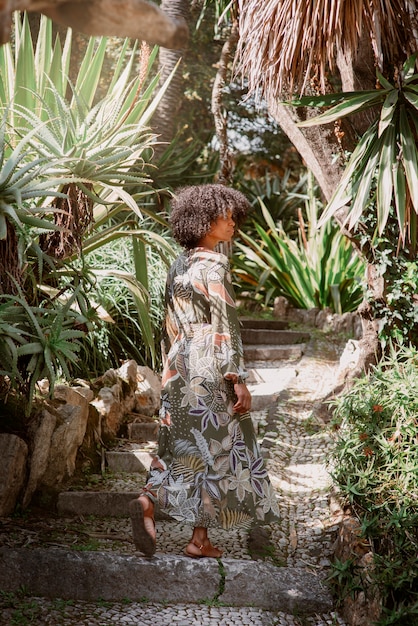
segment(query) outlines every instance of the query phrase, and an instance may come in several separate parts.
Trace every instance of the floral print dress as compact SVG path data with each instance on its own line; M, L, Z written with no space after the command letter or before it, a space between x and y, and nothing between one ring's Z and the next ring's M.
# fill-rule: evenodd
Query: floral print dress
M249 527L255 523L268 523L276 520L278 513L276 498L261 457L250 414L239 414L232 412L235 401L234 383L243 381L248 375L244 368L242 344L228 259L225 255L202 248L195 248L180 255L169 270L166 289L166 316L163 339L163 366L158 455L153 460L144 492L174 519L199 527L221 526L226 529L238 526Z

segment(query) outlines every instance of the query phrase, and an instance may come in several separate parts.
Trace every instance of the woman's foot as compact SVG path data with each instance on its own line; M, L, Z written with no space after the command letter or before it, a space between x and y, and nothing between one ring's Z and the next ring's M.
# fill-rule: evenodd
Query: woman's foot
M129 503L129 509L134 543L137 550L141 552L148 557L152 557L156 550L156 537L154 515L154 506L147 496L141 496L137 499L133 500Z
M195 540L191 540L184 552L188 556L192 558L201 558L205 557L212 558L220 558L224 552L211 544L208 538L201 543Z

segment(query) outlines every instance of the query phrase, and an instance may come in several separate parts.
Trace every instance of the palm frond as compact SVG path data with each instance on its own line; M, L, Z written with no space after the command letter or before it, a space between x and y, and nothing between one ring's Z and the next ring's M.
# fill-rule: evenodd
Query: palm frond
M312 78L319 79L320 88L325 91L327 71L334 69L337 50L356 53L362 33L369 33L374 45L376 57L380 68L383 58L404 57L412 50L405 50L404 42L413 34L409 4L403 0L372 0L368 3L361 0L320 0L301 2L297 0L239 0L239 23L240 37L237 49L237 68L248 79L250 92L276 96L293 91L303 93L309 85Z

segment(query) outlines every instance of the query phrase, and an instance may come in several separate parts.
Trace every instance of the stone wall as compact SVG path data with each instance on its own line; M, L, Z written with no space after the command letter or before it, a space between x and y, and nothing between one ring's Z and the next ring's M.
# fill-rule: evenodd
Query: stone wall
M317 308L307 309L297 309L293 307L285 297L277 297L274 302L273 314L276 319L290 323L300 324L305 327L310 327L317 328L325 332L344 333L355 339L360 339L362 335L362 329L360 317L356 312L348 312L340 315L332 312L329 308L321 309Z
M338 536L335 547L334 557L344 563L351 562L350 574L351 578L344 597L340 598L342 615L349 626L369 626L377 622L381 615L382 609L382 602L378 586L373 580L372 574L374 567L374 553L369 541L363 536L360 522L348 507L343 513L339 528Z
M16 434L0 433L0 517L10 515L18 505L27 508L37 492L57 493L74 474L78 465L83 465L84 470L101 466L101 450L121 433L127 413L133 418L143 416L147 419L158 414L161 388L160 378L149 368L137 365L135 361L126 361L118 370L110 370L90 385L80 380L76 386L56 385L52 399L47 398L48 386L46 381L40 381L39 390L45 397L37 400L37 409L29 423L26 442Z

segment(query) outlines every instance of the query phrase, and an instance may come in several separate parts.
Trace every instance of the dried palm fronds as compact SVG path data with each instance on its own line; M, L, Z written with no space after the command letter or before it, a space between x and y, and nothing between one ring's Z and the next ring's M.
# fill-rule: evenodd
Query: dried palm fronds
M412 21L416 17L417 0L264 0L238 0L240 12L239 17L240 38L237 49L237 68L248 79L249 91L272 96L296 91L303 93L312 78L318 79L321 90L325 91L327 70L333 71L337 51L350 52L355 56L361 36L368 34L378 67L382 70L385 63L396 65L399 60L403 61L413 50L414 33Z
M54 221L56 226L60 227L60 230L40 236L40 242L41 248L47 253L54 258L59 259L65 258L77 252L81 251L83 235L88 232L93 222L93 201L74 183L69 183L64 187L63 192L68 196L63 198L59 197L55 198L53 202L53 207L58 210L54 214ZM91 189L91 185L86 183L85 186Z
M18 239L15 227L7 219L6 223L7 227L7 234L5 238L0 240L0 294L17 294L18 288L22 283L22 273L21 262L19 256L19 252Z

